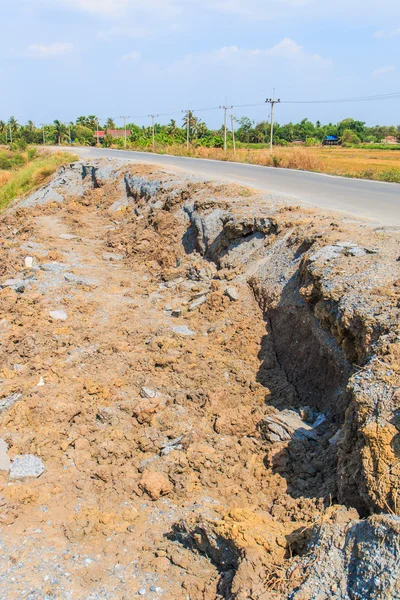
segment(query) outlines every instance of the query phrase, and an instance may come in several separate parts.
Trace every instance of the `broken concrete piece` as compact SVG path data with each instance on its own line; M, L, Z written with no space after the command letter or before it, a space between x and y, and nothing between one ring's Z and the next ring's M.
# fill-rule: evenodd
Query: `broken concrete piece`
M318 438L317 434L309 424L302 420L298 413L290 410L283 410L283 411L267 416L261 421L260 425L264 438L273 443L288 441L293 438L296 438L302 440L306 439L317 440Z
M196 335L194 331L190 330L187 326L175 326L177 327L172 327L172 331L177 334L187 336Z
M26 270L27 269L31 269L33 265L33 257L27 256L24 262Z
M59 320L63 321L67 320L68 316L66 312L61 310L56 310L54 311L50 311L50 317L54 320Z
M14 459L11 464L10 471L10 478L13 479L34 478L38 478L44 471L44 465L41 459L34 455L27 454L25 455L17 455Z
M8 444L2 439L0 439L0 471L9 471L10 469L11 462L10 458L7 453L8 449Z
M233 287L227 287L224 293L229 299L233 301L237 301L239 298L239 294L237 289Z
M7 279L2 285L2 287L9 287L13 289L15 291L20 293L24 291L26 286L27 286L27 282L23 280L17 279Z

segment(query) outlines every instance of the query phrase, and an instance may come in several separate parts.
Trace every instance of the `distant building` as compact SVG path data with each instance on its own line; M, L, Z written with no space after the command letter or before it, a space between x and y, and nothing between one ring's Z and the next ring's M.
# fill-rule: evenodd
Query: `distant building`
M391 135L387 136L382 140L382 143L387 144L397 144L399 143L398 138L394 137L396 136L389 136Z
M94 133L96 140L101 141L103 140L106 135L109 135L115 139L121 138L125 137L125 132L122 128L122 130L115 130L99 131ZM130 137L131 133L131 131L130 130L126 130L126 137Z
M334 145L338 145L340 144L340 140L338 136L331 135L327 135L324 139L323 141L323 145L334 146Z

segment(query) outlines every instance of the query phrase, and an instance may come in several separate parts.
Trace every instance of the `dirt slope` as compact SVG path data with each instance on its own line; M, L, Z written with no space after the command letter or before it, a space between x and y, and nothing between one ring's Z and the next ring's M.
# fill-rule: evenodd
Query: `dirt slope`
M128 599L137 597L193 600L286 598L296 590L296 597L340 598L385 597L370 587L360 597L343 558L343 576L335 583L316 574L308 543L318 531L315 548L321 548L330 534L342 549L342 529L372 512L397 512L399 487L398 402L396 398L398 362L398 238L381 230L376 232L324 215L287 206L278 199L264 198L237 186L222 186L141 166L127 168L113 160L64 168L54 182L1 216L1 363L0 436L8 447L0 458L30 455L40 458L45 471L38 477L12 477L13 467L1 471L0 598L45 598ZM392 583L390 549L381 573L383 595ZM369 527L395 527L390 519ZM340 502L346 506L326 508Z

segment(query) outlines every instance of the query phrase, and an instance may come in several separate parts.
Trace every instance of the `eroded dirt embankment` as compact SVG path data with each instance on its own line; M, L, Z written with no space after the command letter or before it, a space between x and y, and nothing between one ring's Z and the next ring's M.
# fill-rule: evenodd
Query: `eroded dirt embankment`
M260 196L244 188L200 181L192 177L115 161L101 161L67 166L49 186L11 208L1 219L1 409L2 466L0 598L130 598L213 599L328 598L398 598L398 530L400 457L398 377L399 367L399 242L395 234L288 204L276 198ZM15 477L15 457L30 454L41 460L44 470L40 477Z

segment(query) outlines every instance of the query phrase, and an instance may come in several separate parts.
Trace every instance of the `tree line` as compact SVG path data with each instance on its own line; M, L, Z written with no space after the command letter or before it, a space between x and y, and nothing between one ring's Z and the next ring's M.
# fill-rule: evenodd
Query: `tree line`
M36 125L32 120L23 125L19 124L15 117L10 117L8 121L0 121L0 144L13 144L19 147L30 144L44 144L49 145L75 143L82 145L92 145L96 143L95 133L97 129L107 133L101 143L106 147L115 144L121 146L125 143L123 127L117 127L115 122L111 117L101 124L95 115L79 116L75 122L64 123L58 120L42 125ZM314 123L305 118L298 123L274 124L274 145L285 145L300 142L310 146L321 144L327 136L336 136L343 145L349 145L381 143L386 136L394 136L400 143L400 126L367 126L365 122L347 118L336 124L323 124L319 121ZM166 126L156 123L154 129L155 143L161 145L186 144L188 133L191 145L221 148L224 143L224 128L212 129L192 112L188 111L180 124L173 118ZM269 143L271 127L269 122L265 121L256 122L245 116L235 119L235 138L239 145L261 145ZM127 123L126 128L129 132L127 146L145 148L152 146L153 131L151 126L140 126L134 123ZM111 130L120 130L121 138L117 140L106 132ZM228 131L228 147L233 144L233 132Z

